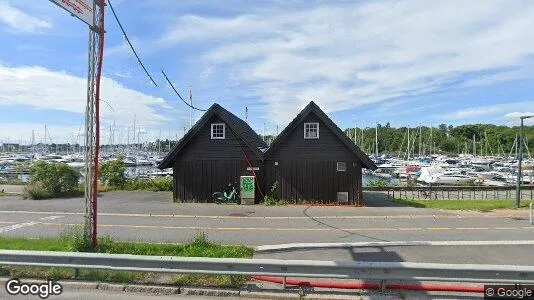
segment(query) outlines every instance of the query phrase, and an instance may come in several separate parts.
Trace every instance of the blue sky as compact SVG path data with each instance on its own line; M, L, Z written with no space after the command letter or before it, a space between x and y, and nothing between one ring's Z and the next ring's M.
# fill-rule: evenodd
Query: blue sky
M534 112L534 1L528 1L311 1L283 0L257 1L237 0L219 1L197 0L111 0L131 40L159 86L152 85L128 48L110 11L106 8L106 41L102 89L102 96L112 107L102 104L103 142L109 141L109 126L116 125L115 141L126 142L128 130L135 122L142 130L141 140L171 137L182 136L184 127L189 127L189 110L166 85L160 70L164 69L183 97L192 88L194 105L207 109L215 101L242 118L248 106L250 125L260 133L275 133L277 124L281 130L311 99L317 102L341 128L390 122L392 126L411 126L484 122L502 124L518 124L517 115ZM29 142L34 129L37 142L42 140L45 123L53 141L76 141L83 119L87 65L87 26L48 1L28 1L0 0L0 142Z

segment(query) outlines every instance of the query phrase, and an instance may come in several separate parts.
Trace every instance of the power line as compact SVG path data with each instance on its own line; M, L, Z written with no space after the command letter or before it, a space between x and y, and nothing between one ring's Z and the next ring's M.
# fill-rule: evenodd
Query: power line
M129 39L121 23L119 20L117 15L112 5L110 0L108 0L108 3L115 18L122 32L124 37L138 61L141 66L151 81L155 86L158 86L142 62Z
M197 108L186 102L178 92L172 84L171 82L163 70L161 71L164 77L168 83L172 88L174 91L178 96L185 104L191 108L192 108L199 111L206 111L208 110L204 109Z

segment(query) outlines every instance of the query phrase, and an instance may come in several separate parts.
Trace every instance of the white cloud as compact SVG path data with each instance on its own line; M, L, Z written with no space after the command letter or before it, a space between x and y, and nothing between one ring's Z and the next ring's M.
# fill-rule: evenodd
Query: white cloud
M49 22L36 17L31 16L27 14L21 10L11 6L5 1L0 1L0 23L3 23L8 26L13 30L21 32L30 33L34 33L40 29L53 28L52 23Z
M85 110L86 100L86 79L63 72L54 71L38 66L12 68L0 65L0 105L23 105L35 108L66 111L83 114ZM148 127L164 123L167 119L156 111L162 109L168 110L172 109L163 98L158 98L130 89L107 77L103 77L101 84L101 97L113 107L113 111L105 103L101 103L101 114L103 121L111 122L116 121L117 125L126 124L131 125L135 116L138 123Z
M472 80L471 85L492 84L499 82L524 78L524 65L529 55L534 54L534 17L534 2L512 2L500 0L485 1L483 6L476 2L415 0L411 1L397 1L330 3L326 6L285 9L281 11L263 10L228 18L188 15L180 17L169 31L153 44L156 49L184 43L204 45L207 50L201 54L202 63L215 67L223 65L231 70L230 78L253 87L253 94L264 100L269 117L276 123L287 123L308 100L315 100L327 111L337 111L407 95L416 95L439 89L446 85L468 79L481 79L477 82ZM477 75L504 69L514 69L514 73L507 73L487 78Z
M44 123L32 122L17 123L12 122L8 123L0 123L0 144L9 142L14 143L27 144L31 144L32 138L32 132L35 139L35 143L43 143L45 134ZM47 125L47 132L46 136L48 144L55 143L61 143L66 142L83 144L84 139L83 135L84 127L80 120L82 126L68 125Z
M529 111L525 112L512 112L505 115L506 118L514 119L518 119L523 116L534 116L534 112L530 112Z
M533 107L534 107L534 101L525 101L521 102L517 102L484 106L475 107L464 109L458 110L452 113L442 115L441 118L446 119L467 119L484 116L498 115L499 116L505 116L508 118L512 117L516 114L518 110L523 110L527 111Z

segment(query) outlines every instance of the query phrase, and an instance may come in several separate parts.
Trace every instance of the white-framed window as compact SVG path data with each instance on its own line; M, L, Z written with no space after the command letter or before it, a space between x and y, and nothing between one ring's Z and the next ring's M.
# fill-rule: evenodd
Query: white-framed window
M225 124L223 123L215 123L211 124L211 139L225 139Z
M346 162L337 162L337 166L336 168L338 172L345 172L346 170Z
M319 123L304 123L304 139L319 139Z

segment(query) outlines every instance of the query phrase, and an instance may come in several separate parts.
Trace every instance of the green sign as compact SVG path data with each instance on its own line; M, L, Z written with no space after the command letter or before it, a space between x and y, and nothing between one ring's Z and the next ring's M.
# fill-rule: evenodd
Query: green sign
M241 176L240 179L240 188L241 198L254 198L255 192L255 178L252 176Z

